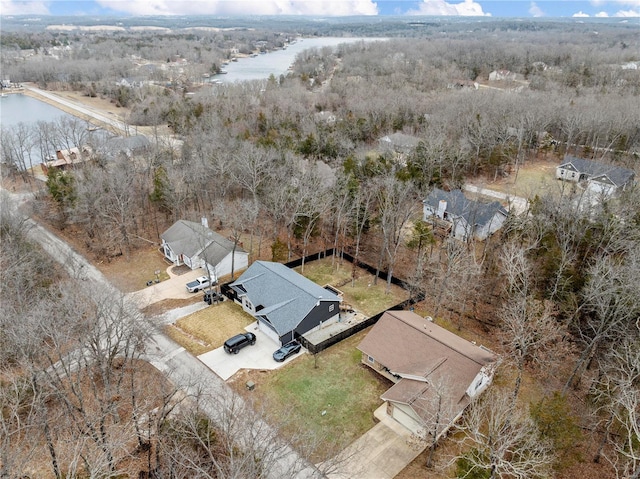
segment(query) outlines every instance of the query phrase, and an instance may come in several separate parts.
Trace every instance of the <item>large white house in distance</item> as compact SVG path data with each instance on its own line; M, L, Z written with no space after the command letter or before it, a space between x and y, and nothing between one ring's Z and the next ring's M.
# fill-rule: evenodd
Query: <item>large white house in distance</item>
M204 220L202 224L185 220L179 220L168 229L160 235L164 255L167 260L176 265L186 265L194 270L200 268L206 269L213 280L217 280L221 277L246 268L248 264L248 253L238 245L234 247L234 243L208 228Z
M624 190L629 185L633 184L635 177L635 172L631 169L584 159L575 157L570 155L565 155L564 160L556 169L556 178L565 181L577 183L583 181L587 182L586 188L590 193L608 196Z

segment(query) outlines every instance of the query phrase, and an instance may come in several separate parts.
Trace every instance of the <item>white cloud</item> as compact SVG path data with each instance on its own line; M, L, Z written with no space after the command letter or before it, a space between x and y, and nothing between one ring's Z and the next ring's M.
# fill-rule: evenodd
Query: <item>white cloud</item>
M376 3L371 0L232 0L129 0L97 0L98 4L116 11L137 15L188 15L205 14L228 15L310 15L333 16L358 15L376 15L378 11Z
M631 7L627 10L620 10L612 15L608 14L606 11L602 11L594 16L599 17L612 16L617 17L640 17L640 0L590 0L590 4L597 7L603 7L606 5L615 5L627 7Z
M589 17L590 15L585 13L581 11L578 12L573 14L572 17Z
M628 5L634 7L640 7L640 0L591 0L590 3L595 6L600 6L605 4L610 3L621 5Z
M460 3L449 3L444 0L424 0L419 5L418 10L409 10L406 14L413 15L426 15L449 16L490 16L490 13L484 13L481 5L473 0L465 0Z
M604 11L602 11L596 14L593 16L601 18L605 18L609 17L608 13Z
M632 10L634 9L628 10L621 10L617 12L612 16L617 17L640 17L640 8L636 9L638 10Z
M535 17L541 17L546 16L544 12L535 2L531 2L530 7L528 11L531 16Z
M0 0L0 14L5 15L48 15L49 11L50 1L35 1L5 0Z

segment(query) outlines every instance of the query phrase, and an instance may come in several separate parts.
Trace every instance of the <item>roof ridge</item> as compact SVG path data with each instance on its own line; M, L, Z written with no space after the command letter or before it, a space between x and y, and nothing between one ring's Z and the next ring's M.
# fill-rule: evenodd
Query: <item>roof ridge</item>
M456 348L451 345L444 342L439 339L428 333L426 328L422 329L417 327L412 324L408 323L405 319L399 316L391 314L392 316L399 320L408 326L415 330L427 335L432 339L450 349L458 353L468 359L481 366L483 366L483 364L465 353ZM452 333L444 328L440 328L448 333L464 341L464 339ZM419 318L421 316L415 315ZM388 310L387 313L391 313Z
M266 265L279 265L294 273L298 273L292 269L281 263L258 260L257 262L270 271L277 275L288 283L294 286L294 287L319 300L332 300L329 297L317 296L308 290L302 287L296 283L291 281L287 278L282 275L276 268L272 268ZM322 289L323 288L307 278L302 275L299 275L310 283L317 286ZM326 290L328 294L334 294L327 290ZM338 299L337 295L333 295Z

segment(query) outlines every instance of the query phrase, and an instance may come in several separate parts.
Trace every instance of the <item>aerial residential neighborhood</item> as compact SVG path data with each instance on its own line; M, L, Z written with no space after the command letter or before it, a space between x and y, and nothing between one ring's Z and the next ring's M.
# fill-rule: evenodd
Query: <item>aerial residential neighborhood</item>
M7 2L2 2L0 43L0 477L73 478L465 479L636 478L640 475L639 365L640 166L640 84L636 5L626 2L483 2L322 2L169 2Z

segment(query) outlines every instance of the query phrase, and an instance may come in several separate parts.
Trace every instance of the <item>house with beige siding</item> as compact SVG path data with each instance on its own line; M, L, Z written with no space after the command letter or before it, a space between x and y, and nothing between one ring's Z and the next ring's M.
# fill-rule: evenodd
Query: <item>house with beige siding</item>
M358 346L362 354L362 362L395 384L380 397L387 403L386 413L418 437L439 439L453 425L473 399L482 393L491 383L497 360L496 354L484 347L470 342L424 318L411 311L386 311Z

